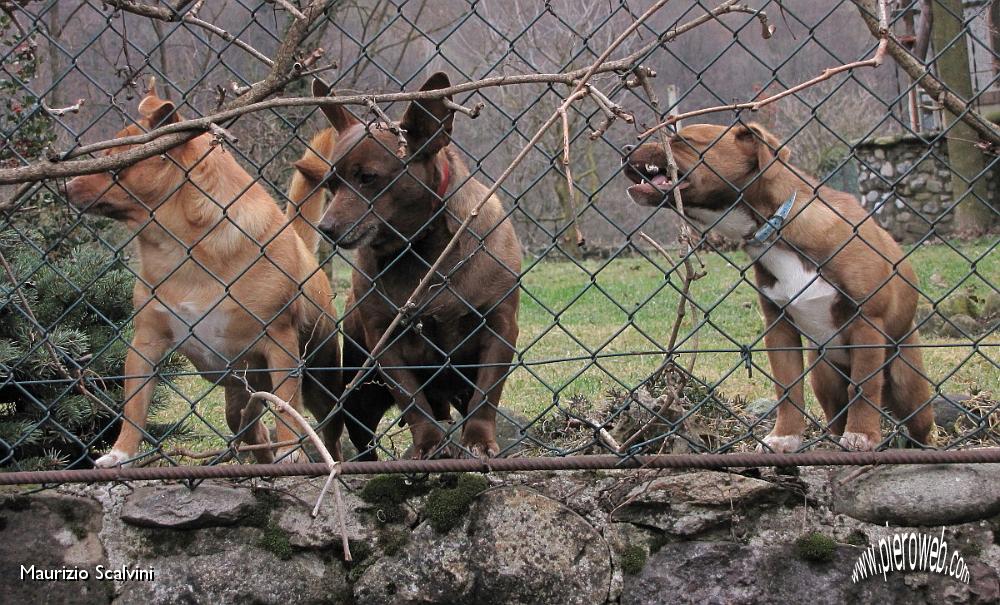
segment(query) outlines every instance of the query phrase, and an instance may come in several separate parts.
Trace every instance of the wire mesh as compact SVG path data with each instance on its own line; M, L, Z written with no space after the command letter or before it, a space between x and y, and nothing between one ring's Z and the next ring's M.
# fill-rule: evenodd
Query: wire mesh
M910 448L952 450L998 445L998 387L997 142L968 124L1000 110L1000 3L943 0L886 3L889 41L914 57L931 82L962 99L961 113L893 58L812 80L825 71L873 57L879 44L876 2L674 2L644 19L644 2L502 2L403 0L293 2L302 16L275 2L0 2L0 125L4 134L0 157L0 467L5 471L70 470L121 464L152 466L321 460L296 423L249 396L265 390L308 411L329 449L352 461L482 457L512 458L773 453ZM18 169L60 166L95 143L214 116L267 85L288 102L206 123L173 148L120 169L78 177L38 178ZM674 115L761 99L782 98L750 109L705 113L638 136ZM386 94L463 85L448 98L384 102ZM608 60L631 57L582 81L585 70L636 23ZM294 101L330 92L358 101L341 105ZM268 70L287 59L291 75L274 85ZM426 293L410 300L426 273ZM111 158L127 146L93 154Z

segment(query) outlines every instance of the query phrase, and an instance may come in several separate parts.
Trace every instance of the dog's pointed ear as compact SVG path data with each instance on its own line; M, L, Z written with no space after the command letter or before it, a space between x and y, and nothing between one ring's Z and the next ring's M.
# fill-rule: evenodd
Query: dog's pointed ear
M778 138L758 123L751 124L737 126L736 135L737 139L746 145L752 146L757 159L758 168L765 170L773 163L776 157L779 163L787 163L791 153L787 146L782 146Z
M343 132L348 128L360 122L342 105L323 105L321 110L337 132ZM316 97L322 97L329 96L332 88L320 79L314 78L311 88L312 95Z
M330 169L329 165L316 155L311 154L293 163L295 167L308 181L315 183L319 183L324 180Z
M444 99L439 98L411 102L399 124L406 132L406 136L411 152L416 155L433 155L449 143L453 127L454 111L448 108ZM444 72L436 72L424 83L420 91L440 90L451 86L450 80ZM452 97L448 95L446 100L450 101Z
M319 78L314 78L311 84L311 92L313 97L323 97L330 94L332 87Z
M163 125L177 122L181 119L173 102L160 98L156 94L152 89L141 101L138 107L138 111L142 117L148 120L151 128L155 128Z

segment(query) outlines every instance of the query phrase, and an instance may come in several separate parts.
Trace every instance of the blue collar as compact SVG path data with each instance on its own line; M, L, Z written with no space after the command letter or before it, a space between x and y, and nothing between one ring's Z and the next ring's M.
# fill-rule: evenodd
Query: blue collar
M759 244L764 244L776 232L781 228L793 206L797 196L797 191L793 191L792 195L779 208L752 236L752 240Z

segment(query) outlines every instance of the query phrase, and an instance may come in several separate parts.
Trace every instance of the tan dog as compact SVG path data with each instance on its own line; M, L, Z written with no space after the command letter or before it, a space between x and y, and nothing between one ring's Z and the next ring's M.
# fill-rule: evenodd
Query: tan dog
M342 384L339 370L298 372L301 361L309 368L339 368L340 361L330 283L296 231L301 228L306 238L313 229L302 221L295 221L295 229L286 228L288 221L272 199L210 135L204 134L172 149L163 156L146 159L120 171L77 177L66 185L68 201L81 210L114 218L136 231L139 268L134 290L134 337L126 359L124 422L112 450L95 462L100 468L125 464L137 455L143 436L157 365L175 350L184 354L205 378L217 383L229 371L244 372L253 389L270 391L300 410L303 402L319 421L329 413ZM268 430L256 420L260 406L247 410L248 394L240 378L225 376L226 419L232 431L250 444L269 443ZM142 120L120 132L118 136L134 135L179 120L173 104L151 93L138 105ZM298 438L293 420L280 413L276 439L286 441ZM283 463L298 460L300 451L287 444L275 452ZM255 450L258 461L269 462L275 459L270 449Z
M917 278L898 245L853 196L815 183L787 164L789 153L774 136L757 125L725 127L693 124L671 138L681 180L676 185L669 180L666 156L659 144L646 144L630 151L624 171L636 184L628 188L630 197L639 204L655 207L668 202L673 186L681 188L686 215L702 231L713 230L741 242L752 259L760 303L767 323L764 338L780 404L775 427L761 445L779 453L799 450L804 425L802 336L808 340L811 384L832 431L849 450L871 450L881 443L880 408L885 406L908 427L910 439L925 445L933 423L933 412L913 321L917 300Z
M399 125L405 132L408 158L397 158L398 138L384 126L362 124L340 106L323 107L336 133L325 131L314 140L316 150L331 149L324 159L310 152L296 165L306 183L323 184L331 191L330 204L320 226L341 248L357 249L345 322L344 368L360 367L426 272L488 189L470 176L469 170L449 145L454 112L439 99L411 103ZM444 264L441 276L409 315L407 329L400 329L378 360L382 376L345 395L344 404L348 433L364 459L375 459L372 441L382 416L394 402L411 428L415 457L429 457L438 452L444 434L438 422L449 421L452 405L467 417L462 428L462 445L474 456L497 456L496 415L501 393L515 351L521 250L515 231L500 202L494 197L481 209ZM451 86L445 73L434 74L420 90L442 89ZM289 194L294 203L305 198L302 190Z

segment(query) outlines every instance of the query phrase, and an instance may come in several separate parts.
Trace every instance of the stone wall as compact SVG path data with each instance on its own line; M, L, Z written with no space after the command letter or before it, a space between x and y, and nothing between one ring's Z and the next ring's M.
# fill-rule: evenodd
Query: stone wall
M202 482L194 491L179 483L74 486L0 499L0 595L9 603L275 603L524 604L769 603L998 603L1000 592L1000 465L909 466L871 469L749 469L742 473L625 471L442 476L409 480L402 477L347 478L345 505L353 562L344 561L332 497L315 519L309 514L324 479L286 479L243 482ZM951 553L960 553L970 571L968 584L938 573L901 572L851 581L857 557L887 535L911 531L945 538ZM22 579L23 567L42 570L88 571L87 580ZM97 579L97 569L119 576L110 580Z
M875 138L857 143L859 198L866 209L874 212L878 222L900 242L915 242L931 231L942 236L950 234L955 212L947 211L953 205L947 147L943 140L930 145L926 141L936 137L934 133L925 133L924 138L911 135ZM994 169L982 177L987 179L989 200L997 199L997 175Z

